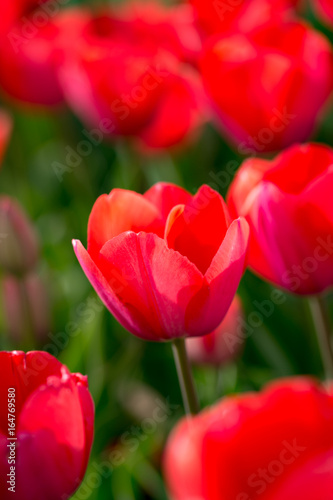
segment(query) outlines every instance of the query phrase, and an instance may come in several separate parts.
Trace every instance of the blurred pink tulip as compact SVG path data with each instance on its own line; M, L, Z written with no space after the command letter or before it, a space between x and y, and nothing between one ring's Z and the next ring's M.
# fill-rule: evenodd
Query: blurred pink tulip
M250 225L250 240L248 261L250 268L262 277L291 292L302 295L318 294L333 286L333 242L332 238L333 218L333 206L331 194L333 190L333 149L318 143L292 146L271 161L254 158L245 161L237 173L230 187L228 195L228 205L234 217L244 216Z
M193 364L204 365L219 365L224 364L234 359L240 351L244 342L244 337L241 335L238 320L243 317L243 313L240 298L236 295L225 317L220 325L211 333L202 337L194 337L186 339L186 346L189 358Z
M6 331L13 341L15 346L22 346L28 343L36 344L41 344L46 341L50 328L50 307L47 289L42 280L36 273L20 278L8 275L3 278L2 286L3 298L3 310L6 323Z
M21 207L16 201L7 196L0 196L0 267L7 273L20 275L33 270L37 262L39 254L39 246L37 236L34 227Z

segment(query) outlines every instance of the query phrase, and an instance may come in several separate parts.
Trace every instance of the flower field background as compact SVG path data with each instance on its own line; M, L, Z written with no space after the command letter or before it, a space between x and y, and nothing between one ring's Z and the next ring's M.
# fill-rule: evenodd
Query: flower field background
M274 131L271 142L275 145L272 151L254 151L244 155L237 146L245 140L232 133L223 134L214 119L207 119L188 136L169 147L146 149L148 138L143 134L146 145L120 134L111 140L90 118L86 122L67 103L52 108L23 103L1 91L1 108L11 115L12 130L0 171L1 197L9 196L20 204L36 231L40 247L33 272L43 284L43 292L28 291L28 299L8 283L8 274L0 268L2 296L0 318L0 350L44 350L55 356L73 372L79 372L88 376L90 390L96 406L94 442L86 477L73 499L108 500L168 500L161 468L163 452L168 435L184 412L170 343L145 342L127 332L102 304L82 270L73 252L72 239L87 242L87 221L97 197L117 187L143 193L158 181L170 182L181 186L194 195L202 184L207 184L225 197L236 172L246 157L274 158L275 152L294 142L310 140L333 146L333 106L327 101L323 115L311 136L290 139L289 144L275 144ZM194 366L194 376L202 408L212 404L225 395L261 389L268 382L275 379L303 374L324 378L323 366L307 297L280 291L247 269L238 289L243 311L235 321L239 339L229 344L230 358L220 366ZM333 43L333 35L330 26L319 18L312 5L305 5L299 15ZM183 110L173 101L165 132L167 136L178 126ZM89 0L82 2L67 2L66 6L108 7L108 2ZM333 294L328 290L324 296L333 323ZM309 91L299 108L300 115L315 97ZM28 240L21 238L22 253L29 252ZM27 77L23 71L16 77L23 83ZM245 103L240 113L250 116ZM0 238L7 237L0 226ZM36 71L36 88L40 84ZM131 108L127 120L131 122ZM84 106L80 101L77 110Z

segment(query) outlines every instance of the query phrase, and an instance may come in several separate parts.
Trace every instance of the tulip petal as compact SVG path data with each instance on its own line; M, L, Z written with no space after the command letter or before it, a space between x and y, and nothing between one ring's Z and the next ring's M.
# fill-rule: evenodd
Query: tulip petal
M327 216L329 213L318 208L324 203L327 207L330 202L330 197L319 205L312 203L317 195L322 201L325 196L325 192L318 189L313 191L313 199L309 190L308 195L286 195L273 184L264 182L253 197L254 202L248 214L251 231L251 236L249 258L249 265L255 272L274 283L295 293L307 295L320 292L332 284L331 253L326 251L325 244L323 249L319 250L322 257L318 257L317 250L320 245L320 241L326 241L331 236L331 224ZM308 224L303 224L305 219ZM326 197L330 191L328 188Z
M213 331L221 322L225 316L230 306L238 287L239 283L244 271L249 237L249 227L245 219L240 218L233 221L229 228L223 241L204 277L206 285L191 302L187 311L186 318L187 330L194 335L200 335Z
M287 485L292 473L302 469L307 462L324 450L332 446L332 437L328 438L327 434L333 423L333 401L322 388L318 387L313 381L299 378L291 381L280 381L272 384L260 395L253 394L226 400L224 404L220 404L220 413L216 415L216 422L210 428L203 441L203 461L211 465L205 468L205 498L212 500L220 500L223 492L226 498L236 498L242 491L251 497L255 487L259 489L260 482L259 471L266 469L274 461L282 462L284 466L279 475L275 476L273 481L265 481L265 490L262 495L263 500L272 500L296 498L277 494L285 481ZM298 497L303 498L303 488L298 492ZM255 452L249 454L243 451L250 449ZM239 473L238 463L243 465ZM276 470L273 465L272 470Z
M227 398L192 419L184 419L175 429L171 435L165 454L165 471L171 497L175 500L225 500L234 499L241 500L259 498L263 500L291 500L298 498L325 500L329 498L333 471L332 460L333 438L330 430L333 424L333 398L325 389L310 379L300 377L292 379L275 382L258 394L251 393Z
M199 109L199 95L195 96L194 88L200 95L200 90L195 88L200 86L196 77L192 75L188 82L184 79L170 74L165 87L165 91L158 104L158 111L153 116L149 124L144 128L140 134L140 138L144 144L149 148L158 149L171 147L183 140L190 131L195 129L199 124L201 120Z
M35 391L26 402L21 414L17 431L19 450L17 467L18 471L18 496L30 500L47 497L51 500L57 500L67 493L69 495L74 492L82 480L82 463L85 456L85 432L81 406L77 388L66 368L62 378L54 377L49 377L46 384Z
M94 421L95 409L93 400L91 395L88 389L88 384L87 377L83 376L79 373L71 375L76 384L81 405L81 411L83 416L85 433L85 453L82 465L81 473L81 477L83 477L87 467L90 456L90 453L93 442L94 432Z
M119 189L113 189L109 195L104 195L100 196L94 205L89 219L88 228L88 251L93 259L97 258L100 250L107 241L123 232L128 231L140 232L140 230L150 232L156 232L161 235L163 234L163 227L159 211L156 207L141 195L131 191Z
M15 388L15 404L16 414L19 414L26 399L35 389L46 382L47 378L51 375L60 375L62 364L55 358L46 352L36 351L25 353L20 351L6 352L2 351L0 354L0 397L2 401L7 400L8 388ZM0 412L0 432L6 433L8 428L7 423L7 414Z
M109 283L107 280L90 256L80 241L74 239L73 244L74 250L84 272L98 295L108 309L125 328L136 335L139 335L140 329L138 331L137 321L133 317L132 311L118 298L117 293L122 289L127 286L127 281L122 270L118 271L114 269L110 271L111 279L109 275Z
M166 340L176 337L182 337L186 335L185 322L185 312L188 304L193 296L201 288L203 279L202 275L193 264L177 252L167 247L164 240L153 234L127 232L107 242L101 251L99 266L107 281L112 280L114 273L120 273L127 278L127 284L117 294L122 303L133 313L133 318L137 318L140 330L137 334L142 338L150 340Z
M182 188L176 185L169 183L163 182L159 182L152 186L143 196L147 200L153 204L160 212L165 222L172 208L177 205L181 204L185 204L189 202L192 198L191 194Z
M165 230L165 238L169 247L172 248L188 258L204 274L210 265L214 256L221 244L228 228L230 217L226 206L221 196L215 191L207 186L203 186L184 208L175 207L169 216Z
M300 146L298 145L290 148L276 157L273 161L266 161L268 169L263 176L263 180L271 182L284 192L295 195L300 194L319 177L325 174L329 166L333 164L333 152L329 147L318 144L305 144ZM290 168L290 165L301 165L303 168ZM255 164L258 161L254 160Z

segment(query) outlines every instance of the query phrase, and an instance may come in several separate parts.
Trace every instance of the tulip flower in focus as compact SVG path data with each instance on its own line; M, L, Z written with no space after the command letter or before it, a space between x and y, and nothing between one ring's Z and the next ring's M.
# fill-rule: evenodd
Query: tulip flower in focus
M262 277L287 290L299 294L317 294L333 285L333 241L332 237L333 213L332 193L333 187L333 150L326 146L316 144L294 145L271 161L253 158L244 162L231 185L228 195L228 204L233 216L244 216L249 223L251 231L248 262L251 269Z
M313 131L317 122L326 108L333 88L333 64L332 49L328 40L320 33L300 22L290 22L275 26L268 26L247 35L240 33L212 37L207 43L201 62L202 75L218 121L224 134L237 146L238 152L245 155L280 150L296 142L307 140Z
M35 8L29 9L26 15L16 20L6 37L0 38L0 85L7 95L20 102L44 106L54 106L64 102L63 93L58 80L58 69L68 48L78 41L82 27L86 21L87 13L82 9L68 9L51 14L46 10L49 3L31 2L31 8L36 4Z
M333 23L333 1L331 0L312 0L311 3L314 9L318 14L318 15L322 21L332 27Z
M2 111L0 111L0 165L1 167L2 160L7 147L12 128L12 121L10 117L6 112Z
M239 324L238 320L243 317L241 302L238 296L236 295L225 317L220 325L211 333L202 337L190 338L186 340L186 347L189 358L193 364L204 365L214 365L219 366L231 361L235 358L241 349L245 339L239 334Z
M26 273L31 270L36 266L39 254L39 248L37 236L34 227L18 203L12 199L6 196L0 196L0 266L6 273L20 275Z
M175 145L191 136L203 120L204 94L198 73L192 64L187 63L196 58L200 48L200 40L191 22L191 16L181 7L168 9L151 2L147 4L135 4L130 8L114 12L105 12L95 16L87 24L80 42L73 45L73 49L67 51L65 61L60 67L59 74L67 101L72 108L89 127L96 129L106 137L123 136L130 136L135 138L139 145L149 149L164 149Z
M165 474L171 498L175 500L201 499L210 500L230 499L245 500L293 500L299 498L303 500L327 500L331 495L333 476L333 438L331 430L333 423L333 394L312 380L304 378L296 378L273 383L258 395L253 393L228 397L191 420L183 420L173 432L167 446L165 457Z
M131 191L115 189L108 195L102 195L96 202L91 213L88 226L88 250L78 241L74 241L74 249L83 270L108 309L125 328L137 336L147 340L162 341L209 333L219 325L229 308L244 270L248 238L248 224L241 218L232 221L221 195L207 186L202 186L194 196L172 184L158 183L143 195Z
M17 500L58 500L70 497L79 486L84 476L88 462L93 439L94 417L94 405L88 389L87 378L78 373L73 374L55 358L47 353L39 351L25 353L18 351L0 352L1 394L0 437L0 473L2 477L15 482L15 492L7 490L11 485L6 483L7 479L2 481L0 488L2 500L9 500L13 498ZM10 425L7 400L13 401L13 393L15 401L14 435L18 440L10 441ZM10 467L8 457L14 461L15 474L9 477Z

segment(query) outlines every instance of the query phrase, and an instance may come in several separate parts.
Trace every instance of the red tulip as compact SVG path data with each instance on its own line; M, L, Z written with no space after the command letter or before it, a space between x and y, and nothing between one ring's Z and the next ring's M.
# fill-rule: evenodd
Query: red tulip
M279 23L293 16L295 8L300 0L237 0L215 1L208 2L204 0L190 0L193 6L197 17L198 24L206 34L220 33L240 31L244 33L249 32L267 24L274 22Z
M312 0L311 4L312 3L314 8L320 17L324 22L330 26L332 26L333 24L333 1L331 0Z
M159 341L181 337L201 335L210 332L218 326L229 308L243 272L248 238L248 225L242 218L235 220L230 219L225 203L219 194L207 186L202 186L194 197L182 189L171 184L158 183L142 196L134 192L116 189L109 194L101 196L96 202L90 216L88 228L88 252L79 241L74 241L74 248L79 261L88 278L104 303L120 323L132 333L144 339Z
M273 383L265 390L257 395L253 393L226 398L216 405L190 420L184 419L174 430L167 447L165 457L165 473L172 500L296 500L327 500L331 497L333 478L333 395L314 381L304 378L296 378Z
M20 10L19 10L17 2L13 1L14 2L7 2L2 6L0 22L0 37L5 36L8 34L11 28L12 24L16 21L20 14Z
M333 242L332 238L333 208L331 192L333 188L333 150L325 146L313 144L294 146L271 161L252 159L245 161L238 172L230 188L228 196L228 203L232 214L238 214L245 217L249 223L251 231L248 262L250 267L262 277L281 287L298 294L316 294L333 285Z
M239 353L245 338L241 336L239 330L239 324L238 320L243 317L241 302L238 296L236 295L225 317L220 325L211 333L202 337L189 338L186 342L186 347L189 358L192 363L202 365L219 365L224 364L232 360Z
M202 75L208 92L212 99L217 118L224 132L238 148L241 154L249 154L280 150L295 142L308 139L331 93L333 86L333 62L331 46L324 36L301 22L294 22L264 28L248 35L238 33L228 36L224 35L213 37L207 44L202 60Z
M13 498L19 500L58 500L70 497L78 487L84 476L88 461L93 438L94 414L94 405L87 387L87 378L79 374L71 374L66 367L48 353L36 351L27 353L16 351L0 352L1 396L0 429L0 472L2 479L0 487L2 500L9 500ZM13 436L18 440L7 440Z
M7 94L18 101L45 106L53 106L59 104L63 101L63 93L57 77L57 69L62 60L64 53L77 39L86 20L86 12L78 9L67 9L59 13L51 15L45 10L51 4L47 1L44 6L39 4L38 9L30 11L29 15L24 16L14 23L8 35L0 40L0 84Z
M12 128L12 121L10 117L6 112L0 111L0 166L8 143Z
M96 16L87 25L80 43L76 43L72 51L68 51L66 61L60 69L60 77L68 103L89 127L97 129L107 138L121 135L132 136L145 146L158 149L176 145L197 128L203 116L200 110L203 95L200 80L196 70L186 62L192 58L200 48L200 40L189 20L179 8L169 9L151 3L147 4L135 4L134 10Z

